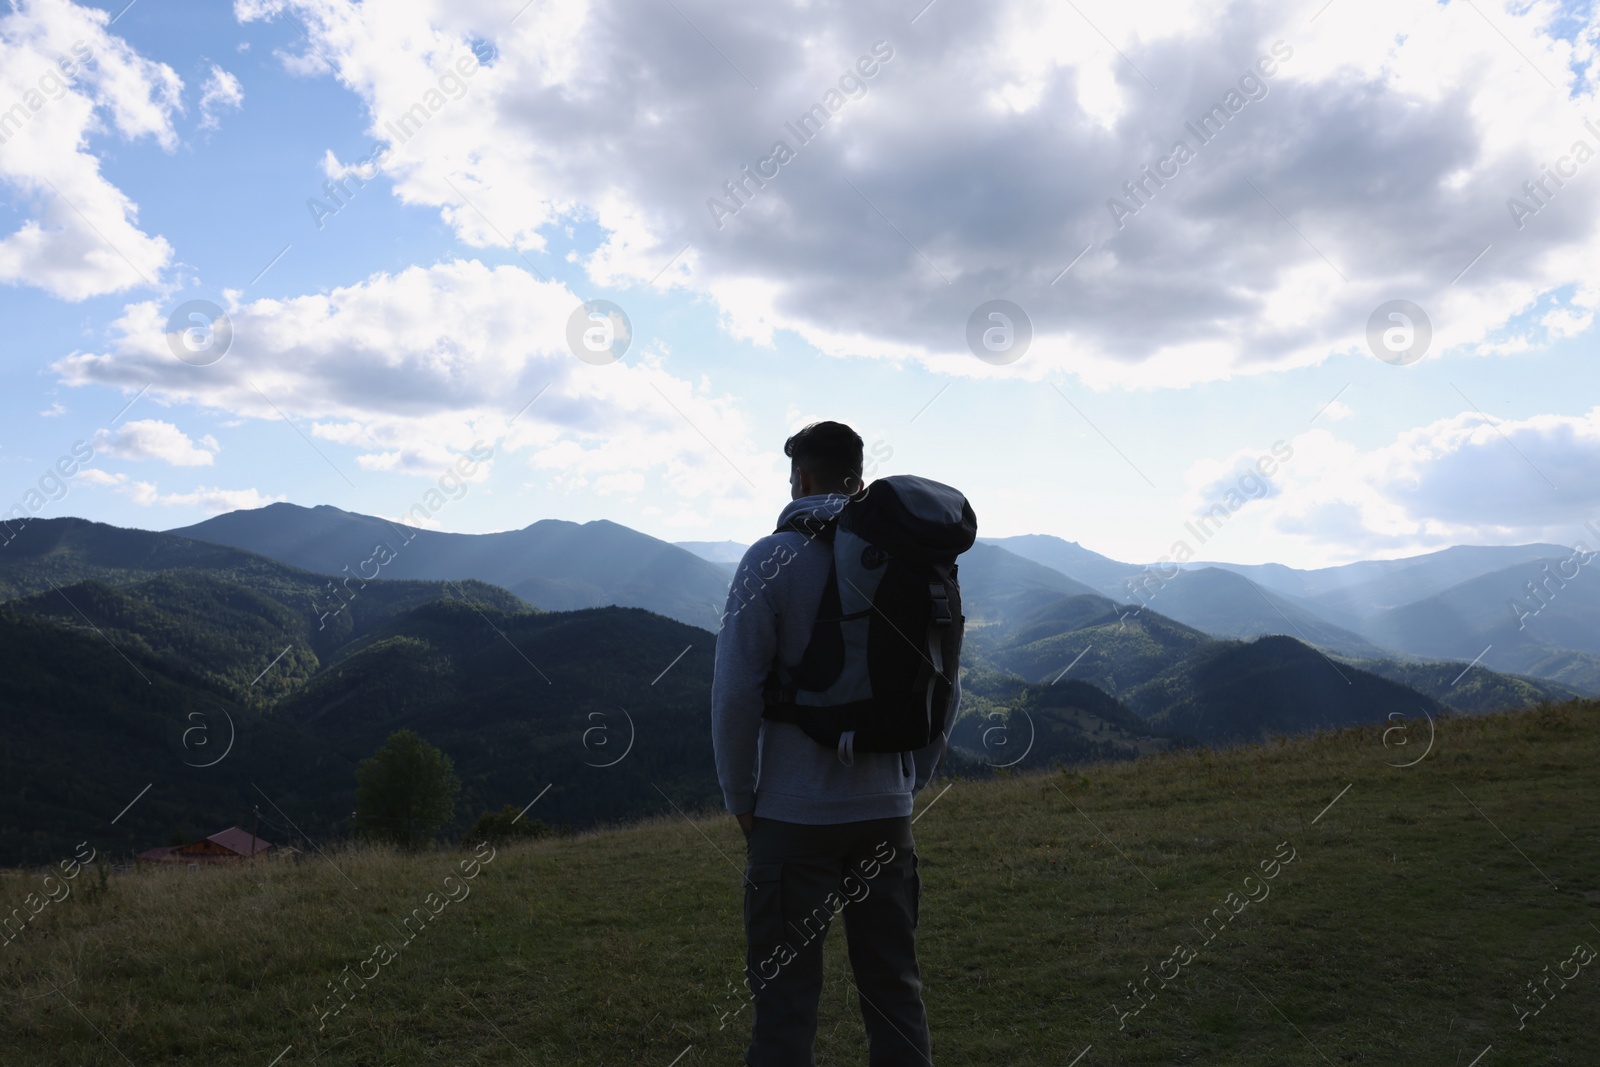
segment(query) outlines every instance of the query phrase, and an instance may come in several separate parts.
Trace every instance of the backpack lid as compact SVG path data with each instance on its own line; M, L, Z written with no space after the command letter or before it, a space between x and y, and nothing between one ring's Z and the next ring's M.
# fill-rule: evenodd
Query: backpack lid
M839 517L839 527L856 533L870 543L880 545L891 551L925 557L953 557L971 548L976 538L975 514L963 494L956 489L933 480L911 475L894 475L878 479L871 483L860 497L851 500Z

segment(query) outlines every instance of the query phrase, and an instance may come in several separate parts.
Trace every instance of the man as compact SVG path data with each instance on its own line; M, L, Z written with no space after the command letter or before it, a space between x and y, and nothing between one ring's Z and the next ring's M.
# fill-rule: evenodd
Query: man
M931 1064L930 1041L915 948L920 889L911 823L913 795L924 787L945 751L944 735L916 752L837 752L817 742L793 722L763 719L765 681L778 659L791 671L802 661L829 575L833 548L816 533L862 486L862 438L838 422L818 422L801 430L786 441L792 502L780 514L779 526L797 525L756 541L746 553L733 582L718 639L712 699L715 758L725 802L745 833L748 850L745 890L746 974L754 1005L753 1034L744 1059L752 1067L811 1065L823 975L822 943L836 908L841 910L873 1067ZM947 721L954 721L960 688L955 688Z

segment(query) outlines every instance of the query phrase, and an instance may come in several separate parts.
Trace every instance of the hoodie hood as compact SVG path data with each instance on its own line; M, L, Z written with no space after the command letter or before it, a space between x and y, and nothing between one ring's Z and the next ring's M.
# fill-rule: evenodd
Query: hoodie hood
M791 500L781 511L777 523L778 528L796 519L813 519L821 521L836 519L843 508L850 498L841 493L811 495Z

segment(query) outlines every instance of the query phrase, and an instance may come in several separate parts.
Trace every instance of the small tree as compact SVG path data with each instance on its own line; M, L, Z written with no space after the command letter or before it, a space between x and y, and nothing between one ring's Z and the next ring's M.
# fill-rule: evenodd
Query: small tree
M535 839L552 835L555 831L540 820L526 820L515 806L507 804L499 812L487 811L481 814L473 827L463 839L463 845L474 845L485 840L497 844L518 840Z
M408 729L394 732L378 752L361 763L356 772L357 788L356 832L406 848L414 848L428 838L453 816L460 785L449 756Z

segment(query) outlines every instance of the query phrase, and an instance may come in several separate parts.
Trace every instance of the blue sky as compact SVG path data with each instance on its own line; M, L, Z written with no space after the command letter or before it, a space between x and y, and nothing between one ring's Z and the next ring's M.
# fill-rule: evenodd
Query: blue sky
M611 519L671 540L748 540L766 531L787 493L782 439L816 417L847 420L886 458L875 473L923 473L967 490L985 534L1052 533L1121 559L1153 560L1278 441L1292 454L1201 555L1309 566L1471 543L1571 542L1600 508L1600 400L1594 363L1600 159L1573 158L1578 141L1600 150L1591 59L1599 28L1593 6L1400 3L1141 5L847 6L777 6L760 17L690 2L646 16L619 5L243 0L230 6L142 0L123 10L36 0L0 13L0 107L24 106L0 152L0 306L12 328L0 366L0 507L159 529L278 499L399 517L478 441L495 457L431 522L466 533L520 527L542 518ZM226 308L235 334L226 354L202 367L176 359L164 329L174 308L194 299ZM1035 334L1026 353L998 366L968 350L967 318L997 298L1021 307ZM569 316L595 298L621 306L633 331L623 358L596 366L569 350ZM1434 339L1415 362L1381 361L1367 338L1370 313L1396 299L1427 313ZM426 118L341 205L325 193L408 111ZM55 98L26 96L79 40L95 56ZM96 457L58 489L46 471L83 439ZM769 175L736 205L723 186L747 165ZM803 145L788 125L815 106L828 123ZM1204 144L1185 128L1215 105L1226 121ZM1131 195L1147 164L1170 176Z

